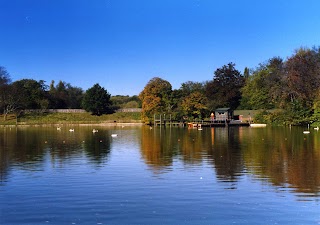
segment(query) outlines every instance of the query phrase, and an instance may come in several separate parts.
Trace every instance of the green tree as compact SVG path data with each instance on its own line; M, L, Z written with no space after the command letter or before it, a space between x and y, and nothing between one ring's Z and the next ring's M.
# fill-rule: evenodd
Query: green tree
M183 83L182 82L180 89L182 93L183 96L187 96L194 92L198 92L205 93L205 89L204 84L199 82L188 81Z
M274 106L280 106L282 100L281 98L283 90L284 84L284 77L283 62L281 58L275 57L269 60L266 64L261 64L259 68L247 79L245 84L241 91L242 95L241 104L240 108L245 109L271 109L276 107Z
M115 108L141 108L141 102L138 96L136 95L130 97L129 95L123 96L125 95L114 95L116 96L111 96L111 100Z
M0 112L3 112L5 110L5 106L6 106L9 95L8 89L10 82L10 76L6 69L5 68L0 66L0 110L1 110Z
M142 103L142 117L144 120L148 120L152 118L155 113L171 113L172 111L173 105L171 101L171 97L172 87L170 83L169 82L158 77L153 77L147 84L144 88L144 89L139 95L139 97Z
M110 99L110 94L102 87L97 83L92 87L87 90L84 96L82 103L83 108L87 111L92 113L93 115L97 115L99 116L103 114L110 113L111 111L111 107L112 103Z
M207 82L206 87L206 95L209 100L209 110L213 110L218 107L229 107L235 110L239 106L241 97L240 89L244 86L244 79L240 72L235 69L235 63L230 63L217 69L214 73L214 80Z
M249 68L245 67L243 77L244 75L244 79L247 80L249 78L250 74Z
M44 81L42 80L38 81L31 79L24 79L13 82L12 84L14 87L13 89L19 91L15 91L17 101L19 102L19 108L24 109L44 109L48 108L49 103L46 92L47 86L46 86Z
M83 89L79 87L71 86L72 85L68 83L66 84L67 96L67 101L66 99L67 108L74 109L80 109L81 107L82 100L84 95Z
M82 100L84 94L82 89L78 87L74 87L69 83L64 82L60 80L56 86L54 85L54 81L51 82L49 92L50 108L61 109L69 108L74 109L76 109L81 108L81 104Z

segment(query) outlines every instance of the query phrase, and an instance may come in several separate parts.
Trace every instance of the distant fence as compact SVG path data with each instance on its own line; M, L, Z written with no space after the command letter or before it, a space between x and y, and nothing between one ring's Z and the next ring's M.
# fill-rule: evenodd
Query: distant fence
M142 109L140 108L123 108L116 110L116 112L142 112Z
M87 112L83 109L48 109L47 112L51 112L64 113L83 113Z
M25 112L32 112L41 113L45 112L54 113L83 113L87 112L83 109L31 109L27 110L22 110ZM140 108L124 108L116 110L116 112L140 112L143 110Z
M22 111L27 113L29 112L42 113L46 112L53 113L85 113L86 111L82 109L27 109Z

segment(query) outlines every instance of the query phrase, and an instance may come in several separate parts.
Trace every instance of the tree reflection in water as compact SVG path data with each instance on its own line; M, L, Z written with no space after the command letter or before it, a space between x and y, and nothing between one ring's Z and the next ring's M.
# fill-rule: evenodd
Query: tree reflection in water
M254 179L272 184L276 188L293 191L305 196L319 196L320 188L320 133L312 132L308 135L302 135L302 128L269 127L256 129L247 127L205 128L201 131L193 129L171 127L150 129L146 127L141 127L141 138L131 139L138 145L141 140L140 151L145 163L157 173L169 172L175 169L175 162L191 167L197 168L202 165L211 165L218 182L230 182L234 188L241 178L248 175L249 179ZM78 128L73 132L68 132L67 127L59 132L51 127L13 127L0 130L0 180L3 185L13 168L23 170L41 170L47 159L54 166L67 166L71 159L85 157L88 162L94 165L105 166L111 151L111 144L110 131L107 127L104 132L92 133L92 128ZM139 151L139 147L135 147L134 151Z
M283 188L290 187L293 191L319 196L320 188L320 142L316 133L308 136L303 136L300 128L291 129L282 127L274 128L260 128L256 129L247 127L230 127L228 128L205 128L201 132L195 129L179 128L158 128L151 130L147 129L143 129L141 151L146 163L156 170L165 170L173 165L174 160L181 160L184 164L189 165L205 163L211 163L214 169L218 180L222 182L230 182L236 184L238 179L242 176L249 173L258 180L269 181L273 186Z

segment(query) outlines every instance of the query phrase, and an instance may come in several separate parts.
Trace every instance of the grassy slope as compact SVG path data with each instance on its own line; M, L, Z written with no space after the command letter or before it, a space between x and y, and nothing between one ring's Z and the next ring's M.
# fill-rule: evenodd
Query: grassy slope
M78 124L107 123L113 122L130 123L141 123L141 113L129 112L131 113L125 112L118 112L116 113L99 116L94 116L89 113L55 113L33 114L29 114L19 117L17 123L18 125L23 124L69 124L67 123ZM13 115L9 115L4 123L3 119L3 115L0 119L0 125L16 125L16 119Z

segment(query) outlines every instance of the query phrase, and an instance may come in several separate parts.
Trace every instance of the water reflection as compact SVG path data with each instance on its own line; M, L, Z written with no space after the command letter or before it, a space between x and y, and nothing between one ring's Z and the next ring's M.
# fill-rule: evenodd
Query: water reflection
M77 128L78 132L70 132L67 127L58 132L55 128L49 127L42 127L38 128L30 127L15 127L13 128L4 128L0 133L0 176L1 182L6 181L8 175L13 167L17 169L30 170L39 170L45 162L45 156L49 154L51 163L54 166L58 164L61 165L69 163L71 159L83 157L82 156L84 152L89 162L96 164L104 163L107 159L110 152L110 138L104 133L92 133L92 129L88 128Z
M243 130L242 128L238 128L230 127L229 129L221 128L211 128L211 134L212 144L211 148L208 148L208 153L213 159L214 166L216 170L217 178L224 182L236 182L239 178L239 176L243 174L244 169L244 165L241 152L242 150L241 141L242 139L240 137Z
M83 147L85 151L87 156L90 160L92 162L98 164L104 163L110 153L110 138L101 132L100 133L96 133L93 135L88 132L83 143Z
M144 129L142 133L142 147L141 151L146 163L154 168L154 170L166 170L172 167L173 163L177 158L185 164L190 165L206 163L211 163L214 169L218 180L222 182L231 182L234 189L238 180L244 175L249 173L258 180L265 182L267 181L276 187L287 188L298 193L304 193L308 196L318 197L320 190L320 145L319 141L320 133L314 133L304 137L300 128L288 129L290 128L277 128L257 129L245 127L230 127L228 128L211 128L203 129L201 132L195 129L168 128L154 129L152 130Z
M218 182L228 182L232 188L236 188L242 177L247 176L262 182L267 182L275 187L296 192L300 196L319 197L320 187L320 133L313 132L309 135L303 135L301 128L267 128L257 129L245 127L213 128L204 128L201 132L195 129L177 128L155 128L151 130L145 126L137 131L139 138L130 140L138 143L134 150L140 152L145 164L157 173L169 172L175 169L176 162L190 167L197 168L205 165L210 167L214 173ZM75 132L69 132L67 128L58 131L52 127L17 127L13 128L3 128L0 132L0 180L2 184L6 182L12 170L40 170L49 158L51 164L68 166L71 160L78 158L83 162L95 165L106 166L111 150L117 148L116 144L111 146L110 129L106 128L100 132L93 134L91 127L78 127Z
M319 196L320 186L320 155L319 134L315 133L308 135L302 135L302 130L298 128L293 130L287 129L279 129L269 129L257 131L251 131L249 136L246 141L247 143L243 154L246 165L249 171L258 177L262 178L266 177L273 185L280 186L288 186L297 192L310 193L315 196Z

